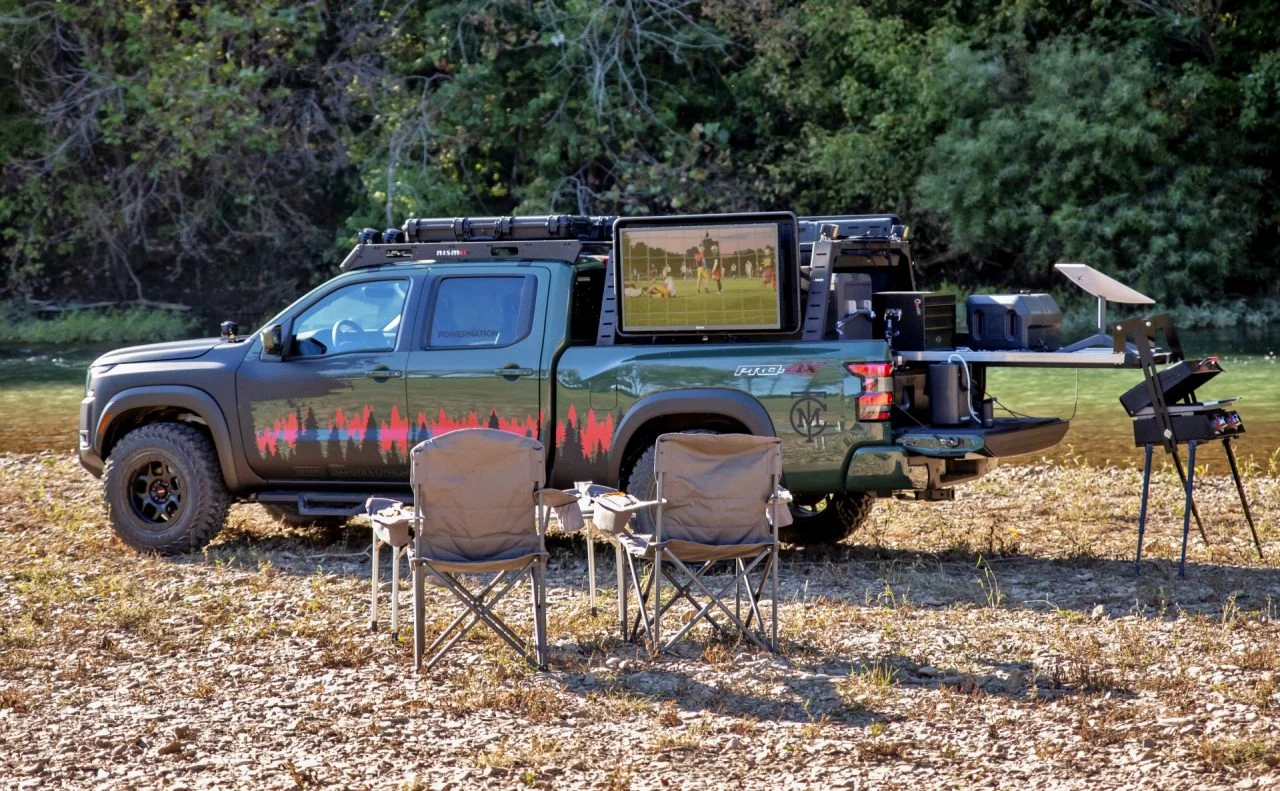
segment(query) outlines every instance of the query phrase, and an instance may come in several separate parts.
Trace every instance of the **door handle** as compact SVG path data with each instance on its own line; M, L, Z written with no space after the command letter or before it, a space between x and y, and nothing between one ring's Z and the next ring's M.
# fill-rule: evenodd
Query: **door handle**
M530 368L523 368L514 363L511 363L506 366L493 369L493 374L501 377L509 381L515 381L521 377L534 375L534 370Z
M376 380L384 380L392 378L400 378L402 375L402 371L392 369L384 365L379 365L365 372L363 376Z

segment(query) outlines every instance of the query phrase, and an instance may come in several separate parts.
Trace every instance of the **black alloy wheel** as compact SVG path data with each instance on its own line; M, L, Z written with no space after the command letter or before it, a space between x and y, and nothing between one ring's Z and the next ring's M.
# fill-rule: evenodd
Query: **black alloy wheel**
M184 486L178 471L165 459L157 454L137 460L133 471L130 475L131 484L129 502L135 515L143 524L153 526L158 530L164 530L182 514Z

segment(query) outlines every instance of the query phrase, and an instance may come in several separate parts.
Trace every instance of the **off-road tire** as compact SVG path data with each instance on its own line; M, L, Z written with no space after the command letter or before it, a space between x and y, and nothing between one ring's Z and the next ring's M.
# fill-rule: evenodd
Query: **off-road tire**
M779 538L788 543L813 546L834 544L850 536L870 517L875 501L874 496L864 493L836 493L806 504L806 498L798 497L800 503L791 505L793 523L780 529ZM821 502L822 508L816 508Z
M140 551L171 555L199 550L208 544L223 526L228 512L229 500L215 449L207 436L194 426L177 423L154 423L131 431L115 445L106 461L102 480L109 519L115 532L123 542ZM150 520L139 511L136 486L147 458L168 467L180 493L180 508L168 523Z
M656 440L640 456L630 470L623 487L627 493L641 500L656 500L656 479L654 470L656 455ZM650 509L634 513L629 528L639 533L652 533L654 524L653 514ZM701 434L717 434L722 432L703 429L695 429L678 433Z
M274 520L285 525L301 527L316 527L328 530L336 530L346 525L350 518L343 516L307 516L301 514L294 508L273 503L259 503L264 511Z

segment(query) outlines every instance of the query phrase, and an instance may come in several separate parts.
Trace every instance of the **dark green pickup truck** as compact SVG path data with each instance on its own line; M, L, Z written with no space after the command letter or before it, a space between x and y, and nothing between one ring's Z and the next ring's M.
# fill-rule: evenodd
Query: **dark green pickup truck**
M652 485L651 447L657 435L672 431L744 432L784 439L785 483L797 497L792 541L838 541L864 521L875 498L909 493L926 500L947 497L953 485L985 474L997 457L1038 451L1060 441L1067 423L1054 419L1004 419L946 427L930 425L922 400L924 362L904 359L883 339L841 340L826 288L832 273L870 268L882 290L914 290L910 250L895 216L799 220L798 323L772 332L625 336L609 323L616 301L607 235L612 218L551 218L534 240L510 229L510 217L483 227L456 221L447 234L418 227L363 237L338 276L303 296L248 338L225 325L223 338L118 349L93 362L80 412L79 454L85 468L102 477L113 525L122 539L138 549L177 553L202 547L219 531L231 500L256 500L284 519L345 518L373 494L406 495L408 450L427 436L462 427L487 426L538 437L546 444L550 481L559 487L590 479L645 494ZM742 261L718 273L677 272L655 298L677 300L728 286L777 291L784 278ZM970 389L980 403L984 365L972 365ZM842 239L820 238L819 224L838 219Z

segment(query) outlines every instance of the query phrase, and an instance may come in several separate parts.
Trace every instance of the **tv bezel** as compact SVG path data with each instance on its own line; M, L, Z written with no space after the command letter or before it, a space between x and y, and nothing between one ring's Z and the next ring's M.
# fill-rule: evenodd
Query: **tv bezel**
M728 335L773 335L794 333L799 327L799 223L793 212L751 212L745 213L702 215L677 215L617 218L613 227L612 265L617 316L615 331L621 337L642 337L671 336L690 337ZM623 291L624 279L621 235L624 230L690 226L712 228L733 225L774 225L777 231L776 277L779 326L765 328L755 327L743 328L730 325L720 325L699 329L628 329Z

